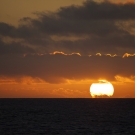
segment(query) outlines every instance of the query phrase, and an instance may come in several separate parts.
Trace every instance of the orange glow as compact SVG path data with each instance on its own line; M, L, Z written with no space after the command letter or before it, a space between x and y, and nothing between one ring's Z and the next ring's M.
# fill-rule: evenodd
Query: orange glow
M101 56L101 53L96 53L96 56Z
M53 55L57 54L68 55L72 55L77 54L75 55L81 56L81 54L77 52L74 52L70 54L67 54L63 52L57 51L54 52L49 54Z
M97 83L93 83L90 88L90 93L93 98L95 98L97 95L97 97L100 96L112 96L114 92L114 90L113 85L109 82L105 80L99 80L99 82Z
M0 77L0 98L89 98L93 95L90 96L90 90L89 92L90 84L94 85L96 81L95 79L69 79L65 79L65 81L64 82L56 83L50 83L43 80L39 78L35 78L28 76L11 78L2 76L4 77ZM109 94L99 92L102 94L100 95L96 95L96 94L92 97L100 97L111 96L114 98L123 98L127 97L134 98L135 96L135 76L131 76L130 78L116 75L115 78L111 83L106 81L104 80L97 82L98 86L95 87L100 88L99 90L103 89L105 87L104 91L105 90L108 91L107 89L111 84L112 83L115 88L115 93L111 92Z
M133 56L135 56L135 54L133 54L125 53L123 56L123 58Z
M105 56L107 56L114 57L118 55L115 54L113 55L109 54L105 54Z

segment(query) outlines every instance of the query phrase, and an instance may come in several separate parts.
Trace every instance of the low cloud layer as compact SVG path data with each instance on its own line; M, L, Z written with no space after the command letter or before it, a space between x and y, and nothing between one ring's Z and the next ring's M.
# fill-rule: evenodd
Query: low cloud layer
M128 77L135 76L135 64L132 62L135 61L135 57L134 56L128 57L123 58L118 56L113 57L107 56L80 56L75 54L71 55L55 54L47 54L45 55L25 55L27 56L19 55L10 55L10 57L5 56L5 55L0 57L0 75L2 76L13 77L26 76L30 76L34 78L40 78L46 81L46 82L55 83L59 83L63 82L67 79L75 80L88 79L95 79L104 78L110 80L115 80L115 76L117 75L125 77Z

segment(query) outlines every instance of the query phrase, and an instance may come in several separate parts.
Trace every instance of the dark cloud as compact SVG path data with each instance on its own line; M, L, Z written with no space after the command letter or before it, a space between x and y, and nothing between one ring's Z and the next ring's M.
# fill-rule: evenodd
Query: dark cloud
M58 83L63 82L64 79L94 79L105 78L109 80L114 80L115 75L118 75L126 77L135 76L135 64L132 62L135 61L135 57L131 57L123 58L118 56L114 57L104 56L93 56L89 57L87 56L69 55L57 54L53 55L47 54L42 56L38 55L25 55L27 56L19 55L11 55L7 57L7 55L4 55L0 57L0 76L14 77L17 76L26 76L37 77L43 79L48 82L53 83Z
M5 36L11 36L12 38L14 32L15 34L16 32L16 28L14 26L7 24L3 22L0 22L0 35Z
M62 7L55 12L44 12L40 13L40 12L36 13L37 16L36 20L29 17L25 17L20 20L18 27L15 27L5 23L0 23L0 32L1 38L9 37L15 40L17 38L23 40L23 44L21 40L20 43L22 48L22 44L25 45L25 49L22 49L24 53L29 53L28 48L32 48L37 53L47 53L55 51L63 51L66 53L79 52L84 55L93 54L97 52L106 53L113 53L122 54L126 52L132 53L135 52L135 36L134 32L135 26L132 25L135 20L135 4L133 3L118 4L109 2L106 0L104 2L98 3L92 0L88 0L81 5L82 6L78 6L72 5L73 6ZM12 48L18 47L15 41L11 43ZM77 40L72 40L71 37L77 37ZM128 23L129 27L125 27ZM57 36L54 40L53 36ZM131 20L133 21L131 25L130 26ZM66 37L67 39L62 38L60 37ZM8 47L5 44L4 47ZM20 53L19 49L14 49L19 51ZM7 53L9 52L7 48ZM3 43L2 44L3 47Z
M6 36L14 38L19 38L26 39L38 37L40 36L40 31L36 30L36 28L32 26L33 25L26 20L28 19L23 18L23 20L22 18L18 26L18 27L13 26L9 24L2 22L0 22L0 35L2 36ZM22 22L26 21L25 23Z
M29 53L33 53L36 51L32 48L21 44L21 43L14 42L8 43L4 43L1 39L0 42L0 53L1 55L5 54L9 55L7 54L20 54Z
M135 19L135 4L131 3L122 4L122 3L117 4L111 3L108 1L107 0L103 2L99 3L97 3L91 0L86 0L88 1L84 2L83 6L75 6L63 7L59 10L58 15L62 16L61 17L70 19L75 20L73 19L82 20L103 20L101 19L110 20L120 20Z

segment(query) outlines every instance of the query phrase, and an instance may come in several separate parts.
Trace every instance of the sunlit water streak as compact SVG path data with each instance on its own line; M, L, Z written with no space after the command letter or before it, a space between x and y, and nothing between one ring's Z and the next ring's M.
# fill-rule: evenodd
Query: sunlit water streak
M131 135L135 133L135 99L109 99L104 99L0 99L0 135L13 134L60 134L64 135L81 134L96 135L94 134L113 135Z

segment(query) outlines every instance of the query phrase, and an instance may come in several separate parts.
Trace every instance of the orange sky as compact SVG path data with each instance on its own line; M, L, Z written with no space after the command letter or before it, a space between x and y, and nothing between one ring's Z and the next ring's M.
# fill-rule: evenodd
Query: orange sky
M28 18L29 16L35 18L34 12L53 11L54 11L60 8L58 7L64 6L68 6L72 4L81 5L84 0L64 0L66 1L60 0L39 0L27 0L29 1L18 0L20 1L16 0L12 1L6 0L1 0L0 3L0 21L9 23L14 25L18 25L18 21L21 20L19 19L27 16Z
M94 79L92 79L92 75L94 77L96 75L94 72L94 76L90 73L91 75L84 75L85 73L83 70L84 73L79 75L79 69L76 69L78 76L74 78L73 79L72 75L76 76L74 72L73 74L71 68L71 73L66 69L69 69L65 67L65 73L63 73L63 79L58 76L52 76L49 72L47 76L50 74L52 77L49 79L48 77L46 78L43 72L44 70L46 73L46 69L42 70L43 76L35 77L25 76L7 77L1 76L0 81L0 97L2 98L6 97L6 98L10 97L11 98L58 98L91 98L90 91L90 87L92 83L97 82L98 79L107 79L113 84L114 88L114 94L111 98L128 98L135 97L135 90L134 92L135 86L135 81L134 83L135 76L127 77L123 77L119 75L116 75L114 79L112 78L111 77L111 71L109 71L105 72L110 75L108 75L102 74L105 76L101 76L97 73L97 77ZM120 58L122 59L126 59L129 57L134 58L134 56L124 55ZM93 56L93 58L98 58L103 57L102 55L100 56ZM100 69L104 72L102 68L101 66L96 72L100 72ZM108 55L109 56L105 56L106 58L109 57L113 59L118 56L112 57ZM68 57L67 55L61 54L59 55L61 56ZM50 66L50 72L51 72L55 69L51 69L51 67ZM56 56L55 52L54 54L49 56ZM69 75L67 77L66 72L67 71ZM56 69L58 74L60 74L59 73L58 69ZM88 73L87 69L83 69L87 71L86 72L86 74ZM78 55L77 57L83 57ZM129 73L131 69L129 67ZM112 68L114 70L115 70L113 66ZM92 59L92 56L88 57L90 58L91 57ZM70 78L71 79L66 79L66 78ZM60 70L61 72L61 68L60 66ZM106 72L110 72L110 74L108 73ZM39 56L42 57L44 56ZM36 75L36 70L35 73Z
M6 97L7 98L45 98L91 98L91 96L89 91L90 85L95 81L89 80L77 81L73 81L65 83L55 84L51 84L43 82L37 82L39 83L33 82L31 82L30 78L23 78L25 82L15 82L5 83L1 83L0 88L0 97L2 98ZM128 98L135 97L135 93L134 91L135 87L135 83L133 82L112 82L112 83L114 87L114 96L113 94L112 98Z
M21 0L16 0L12 1L6 0L1 0L0 9L0 98L91 98L90 91L90 87L92 83L96 82L100 79L105 79L112 83L114 87L114 94L111 98L135 98L135 21L135 4L134 0L90 0L39 0L31 0L27 1Z

